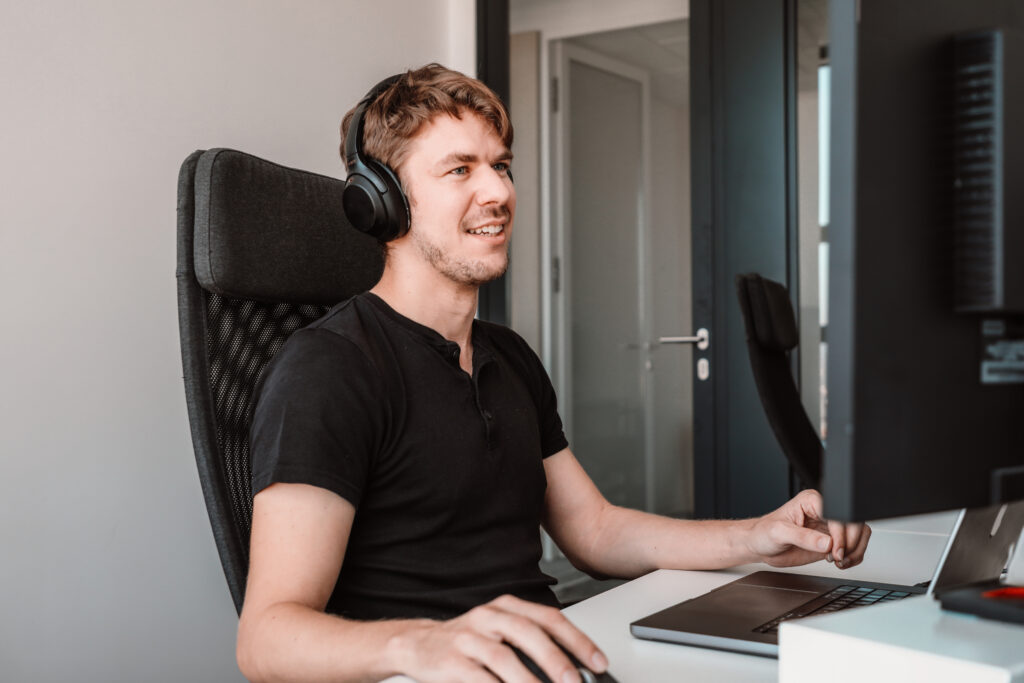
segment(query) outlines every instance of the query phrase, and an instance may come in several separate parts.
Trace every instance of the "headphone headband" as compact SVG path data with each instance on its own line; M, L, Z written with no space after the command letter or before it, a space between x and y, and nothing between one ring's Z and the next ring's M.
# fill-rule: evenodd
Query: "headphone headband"
M404 74L396 74L381 81L370 90L358 103L346 135L345 147L346 161L349 165L355 157L364 155L363 144L364 123L366 109L385 91L401 79Z

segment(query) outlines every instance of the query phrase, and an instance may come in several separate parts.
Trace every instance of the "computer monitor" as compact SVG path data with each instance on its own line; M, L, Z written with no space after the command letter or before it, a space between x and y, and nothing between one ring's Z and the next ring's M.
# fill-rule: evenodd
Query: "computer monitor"
M1024 32L1024 4L1014 0L831 0L830 11L831 116L829 310L827 377L829 423L822 485L827 515L836 519L863 520L990 504L1024 498L1024 314L1020 301L1024 283L1024 74L1019 30ZM954 37L997 28L1000 70L989 85L998 92L997 101L975 106L957 87L976 85L970 67L955 74ZM971 304L973 294L956 273L966 272L969 280L980 273L996 279L999 296ZM992 263L972 261L971 247L978 239L994 241ZM987 139L991 154L980 162L990 173L972 174L972 156L987 148L978 139ZM988 176L988 187L976 188Z

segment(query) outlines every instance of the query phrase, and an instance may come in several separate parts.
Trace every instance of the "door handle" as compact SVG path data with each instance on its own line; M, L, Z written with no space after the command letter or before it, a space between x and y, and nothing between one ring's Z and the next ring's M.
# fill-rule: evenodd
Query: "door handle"
M695 344L699 350L706 350L709 346L709 331L705 328L700 328L695 336L685 336L663 337L658 337L658 343L663 344Z

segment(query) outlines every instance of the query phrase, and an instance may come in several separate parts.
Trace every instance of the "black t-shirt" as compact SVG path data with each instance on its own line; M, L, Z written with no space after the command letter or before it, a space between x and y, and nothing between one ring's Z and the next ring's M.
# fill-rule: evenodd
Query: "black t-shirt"
M334 307L324 318L292 335L268 368L259 386L251 437L254 494L275 482L312 484L335 492L353 504L356 514L338 581L326 611L357 619L414 617L451 618L504 593L556 606L551 579L539 570L541 551L539 529L546 487L543 459L567 447L550 380L532 349L510 329L480 321L472 322L473 377L459 367L459 347L432 330L398 314L374 294L362 294Z

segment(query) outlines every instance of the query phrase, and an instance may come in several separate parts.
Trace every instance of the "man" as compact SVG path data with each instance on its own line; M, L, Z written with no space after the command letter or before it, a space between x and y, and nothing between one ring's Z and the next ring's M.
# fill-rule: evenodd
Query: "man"
M806 491L764 518L736 521L673 520L610 505L597 490L568 448L555 407L554 391L538 359L520 337L502 327L474 320L479 286L504 273L517 200L510 173L512 130L502 103L483 84L434 64L408 73L369 96L361 117L363 152L394 170L408 200L410 224L387 243L384 274L371 291L338 305L324 318L291 338L264 376L252 433L254 506L248 586L239 628L238 655L241 670L252 680L378 680L400 672L421 681L532 681L509 644L521 649L555 681L581 680L557 642L598 673L608 666L603 653L560 614L547 578L538 570L540 523L577 567L599 576L634 577L657 568L715 569L760 560L777 566L801 564L830 556L843 568L861 562L870 529L824 522L819 495ZM342 140L354 121L351 111L343 124Z

